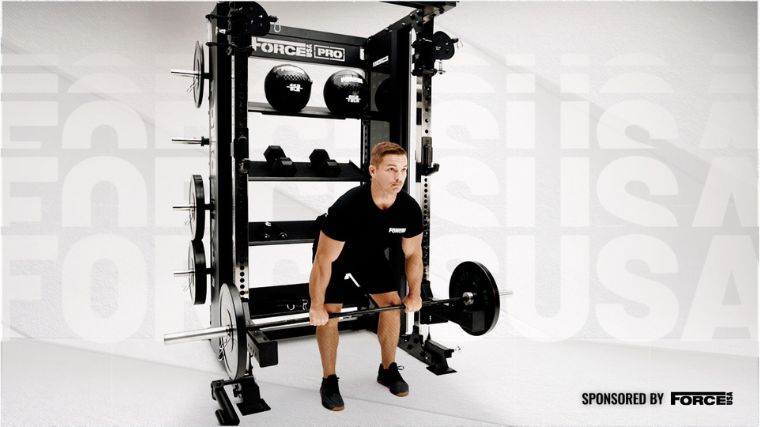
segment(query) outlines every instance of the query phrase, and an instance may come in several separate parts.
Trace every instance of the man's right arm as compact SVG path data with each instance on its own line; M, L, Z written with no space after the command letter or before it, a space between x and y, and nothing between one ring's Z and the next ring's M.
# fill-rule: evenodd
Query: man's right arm
M325 299L325 294L331 275L332 264L339 256L344 246L344 242L333 239L321 232L309 280L309 291L311 302L309 316L310 314L310 324L317 326L326 324L329 319L328 315L324 307Z

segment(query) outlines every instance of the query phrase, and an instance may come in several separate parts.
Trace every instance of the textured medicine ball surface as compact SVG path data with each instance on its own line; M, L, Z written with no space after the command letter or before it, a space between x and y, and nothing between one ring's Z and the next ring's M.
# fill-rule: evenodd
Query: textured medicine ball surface
M270 105L276 110L284 112L297 112L304 108L308 102L310 97L312 82L307 73L299 67L288 64L274 66L267 75L265 79L265 96Z
M323 93L326 105L331 112L335 114L344 116L357 115L364 109L368 102L368 93L366 81L361 74L352 70L342 70L331 75L327 80L325 84Z

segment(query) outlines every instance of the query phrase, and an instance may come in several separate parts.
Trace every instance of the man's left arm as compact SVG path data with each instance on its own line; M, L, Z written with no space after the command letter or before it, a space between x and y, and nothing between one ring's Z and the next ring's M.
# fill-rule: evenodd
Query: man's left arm
M421 308L422 302L420 294L423 271L422 254L422 232L416 236L408 238L402 238L402 248L405 258L405 273L408 286L408 293L402 302L406 307L405 312L412 312L417 311Z

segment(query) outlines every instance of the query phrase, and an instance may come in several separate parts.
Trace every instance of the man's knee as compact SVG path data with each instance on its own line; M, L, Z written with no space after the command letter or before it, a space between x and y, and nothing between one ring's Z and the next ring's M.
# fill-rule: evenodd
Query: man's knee
M380 307L385 307L395 305L401 305L401 300L399 296L398 292L393 291L393 292L382 293L378 294L373 294L371 295L376 304Z
M329 313L327 314L333 313L337 313L341 312L342 304L327 303L324 304L325 310ZM327 326L331 328L337 327L339 320L338 318L330 318L327 324L321 327Z
M336 313L340 312L342 308L342 304L334 303L328 303L324 304L324 306L325 310L329 313Z

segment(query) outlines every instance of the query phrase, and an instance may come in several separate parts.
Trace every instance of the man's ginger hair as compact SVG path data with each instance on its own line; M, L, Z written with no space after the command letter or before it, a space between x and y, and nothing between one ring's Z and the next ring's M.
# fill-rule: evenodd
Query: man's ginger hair
M370 164L376 167L378 167L386 155L402 155L406 156L407 154L406 150L402 147L394 142L384 141L374 146L371 152Z

